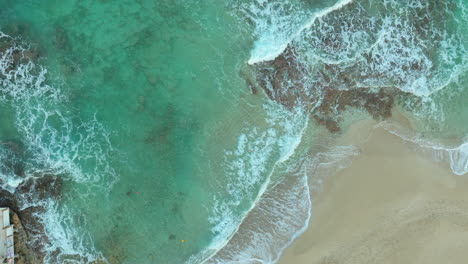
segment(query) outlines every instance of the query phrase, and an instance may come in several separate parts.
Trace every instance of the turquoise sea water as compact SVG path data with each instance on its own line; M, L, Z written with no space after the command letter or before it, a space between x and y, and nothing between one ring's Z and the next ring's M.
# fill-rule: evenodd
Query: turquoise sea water
M34 52L33 63L17 69L14 78L2 73L0 141L21 141L29 154L24 159L26 176L44 172L60 175L64 180L63 198L59 201L40 201L47 209L42 218L50 240L46 245L48 263L86 263L103 258L112 263L200 263L210 257L209 263L243 263L273 263L281 251L306 225L310 206L307 176L287 177L289 171L303 163L315 143L309 140L319 128L300 107L292 112L270 100L260 91L252 93L245 79L255 82L252 64L274 58L289 44L297 47L299 59L311 66L311 72L325 63L340 65L354 74L357 68L363 75L379 73L374 79L354 76L362 86L397 86L421 99L401 98L401 105L416 121L419 130L434 137L455 137L457 141L457 168L468 169L463 144L468 131L468 118L466 78L468 33L465 27L468 3L461 1L335 1L330 0L312 1L241 0L237 1L136 0L120 1L37 0L18 1L0 0L0 30ZM238 236L232 237L249 210L263 220L253 229L239 229ZM358 54L371 48L379 62L368 66ZM3 175L2 186L12 188L20 180L13 175ZM328 35L333 43L326 47L319 45ZM418 23L427 24L427 28L414 26ZM262 206L271 209L256 212ZM321 80L303 80L308 83Z

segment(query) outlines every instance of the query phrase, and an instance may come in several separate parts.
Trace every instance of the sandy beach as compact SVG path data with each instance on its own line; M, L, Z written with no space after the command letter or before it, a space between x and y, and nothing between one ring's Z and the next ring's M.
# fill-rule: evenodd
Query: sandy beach
M308 229L285 251L278 263L290 264L385 263L411 264L420 263L464 263L468 258L468 183L467 177L454 175L445 164L435 163L412 150L398 137L380 128L372 128L375 123L369 121L354 125L343 135L340 143L357 145L361 154L355 158L349 167L326 179L322 191L313 197L313 207Z

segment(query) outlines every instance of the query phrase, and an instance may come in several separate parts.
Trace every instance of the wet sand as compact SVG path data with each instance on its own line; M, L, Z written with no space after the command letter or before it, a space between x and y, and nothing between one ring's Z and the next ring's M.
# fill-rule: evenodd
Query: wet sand
M375 122L362 122L351 127L341 138L341 144L356 144L362 153L355 157L349 167L326 179L323 185L323 190L313 197L312 215L307 231L298 238L284 253L278 263L285 264L300 264L377 263L420 264L438 263L465 263L468 257L468 176L458 176L452 173L446 165L434 162L413 151L398 137L380 128L372 128Z

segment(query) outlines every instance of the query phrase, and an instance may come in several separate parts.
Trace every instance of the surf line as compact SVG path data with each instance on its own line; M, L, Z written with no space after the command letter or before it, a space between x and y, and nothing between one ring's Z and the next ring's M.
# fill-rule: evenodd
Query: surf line
M239 223L235 229L220 246L209 246L205 249L210 250L215 250L204 259L199 264L206 264L210 260L230 242L234 236L239 230L240 227L251 211L255 208L270 184L271 178L277 166L278 165L287 161L292 156L302 140L306 129L309 123L309 118L306 118L306 120L299 134L298 134L296 142L293 144L293 148L289 151L282 157L277 160L273 166L273 168L268 176L266 180L262 185L254 201L250 207L245 213L242 217ZM276 257L274 261L278 260L285 248L286 248L301 234L307 229L308 224L310 217L310 210L304 227L299 230L281 250L280 254ZM309 194L308 196L310 204L311 203Z
M332 12L340 9L349 4L353 2L353 0L340 0L332 6L321 10L313 14L311 19L307 22L283 44L274 52L260 58L252 58L252 57L248 60L248 64L252 65L260 62L264 62L273 60L283 52L287 48L288 44L301 34L305 29L310 28L317 19L323 17Z

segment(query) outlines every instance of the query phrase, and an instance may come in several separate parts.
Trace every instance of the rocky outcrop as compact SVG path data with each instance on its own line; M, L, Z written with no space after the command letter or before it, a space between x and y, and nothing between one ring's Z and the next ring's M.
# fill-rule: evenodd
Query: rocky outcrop
M28 234L21 221L18 215L14 211L10 210L10 215L11 222L14 226L14 243L15 241L14 248L16 257L14 262L18 264L37 263L42 263L42 258L41 254L28 245L29 240L28 238Z
M15 228L15 252L18 257L15 263L32 264L42 264L45 256L45 247L48 242L48 238L45 232L45 228L39 217L46 210L43 206L49 200L58 200L61 198L62 184L62 176L45 173L33 173L27 170L26 166L28 157L26 149L20 141L13 139L2 139L0 142L0 175L2 175L0 182L0 207L6 207L10 208L12 222ZM39 53L35 48L28 45L24 45L21 39L5 35L0 32L0 57L4 58L4 62L5 72L13 71L22 64L37 60ZM11 182L17 182L22 181L16 188L12 186ZM21 28L13 27L10 31L17 31L22 30ZM0 72L0 80L5 77Z
M2 33L0 30L0 57L4 57L9 61L5 69L6 72L13 71L17 69L20 65L25 64L29 62L37 60L40 56L39 50L35 47L30 47L22 43L21 39L17 39L6 35L2 35ZM0 73L0 78L3 77ZM27 49L24 47L28 47Z
M250 70L256 74L256 82L270 99L290 109L300 106L311 113L312 119L332 132L338 132L343 111L352 108L358 108L368 112L373 119L385 119L390 117L394 106L398 104L412 111L424 103L421 98L436 90L438 85L447 81L446 69L451 67L438 52L450 34L454 49L453 59L462 57L463 49L457 32L451 29L451 17L457 8L457 4L432 0L426 1L420 6L410 6L397 2L390 5L378 3L374 1L353 1L315 20L306 28L302 28L300 32L274 60L253 64ZM406 15L392 17L387 14L402 14ZM250 87L254 87L250 82L246 80Z
M290 109L300 106L311 111L311 117L320 125L324 125L331 133L340 131L339 123L343 112L350 108L357 108L365 110L375 119L385 119L391 117L392 109L395 104L395 98L401 95L409 95L394 87L358 87L353 69L342 68L338 65L321 65L311 69L297 61L296 53L293 47L289 47L273 61L260 63L253 66L257 74L257 81L267 96L272 100L277 102Z
M296 59L296 54L294 48L288 46L283 53L276 57L273 61L262 63L256 65L257 77L258 82L268 97L273 100L289 108L293 108L299 104L303 104L307 105L317 99L307 95L305 84L302 79L306 76L303 71L303 67Z
M37 175L36 173L35 177L29 178L22 183L17 187L16 192L23 194L26 198L28 202L38 201L50 198L57 200L61 198L62 181L60 176L48 174Z
M18 256L18 263L30 264L43 263L44 253L44 248L48 241L42 222L37 215L45 211L44 207L38 206L30 206L23 209L24 203L33 204L40 204L38 202L44 199L59 199L61 195L61 190L62 182L60 176L47 175L36 175L36 177L27 179L17 187L14 193L4 190L0 190L0 207L9 207L12 214L11 216L12 222L15 226L15 251Z
M392 109L395 103L394 94L383 88L381 88L376 91L363 89L347 90L343 90L329 89L324 91L323 99L316 109L311 113L314 119L318 124L323 125L331 132L336 132L340 131L339 125L340 115L349 107L359 108L367 111L374 119L379 120L390 118L392 115ZM394 89L387 88L392 91Z

